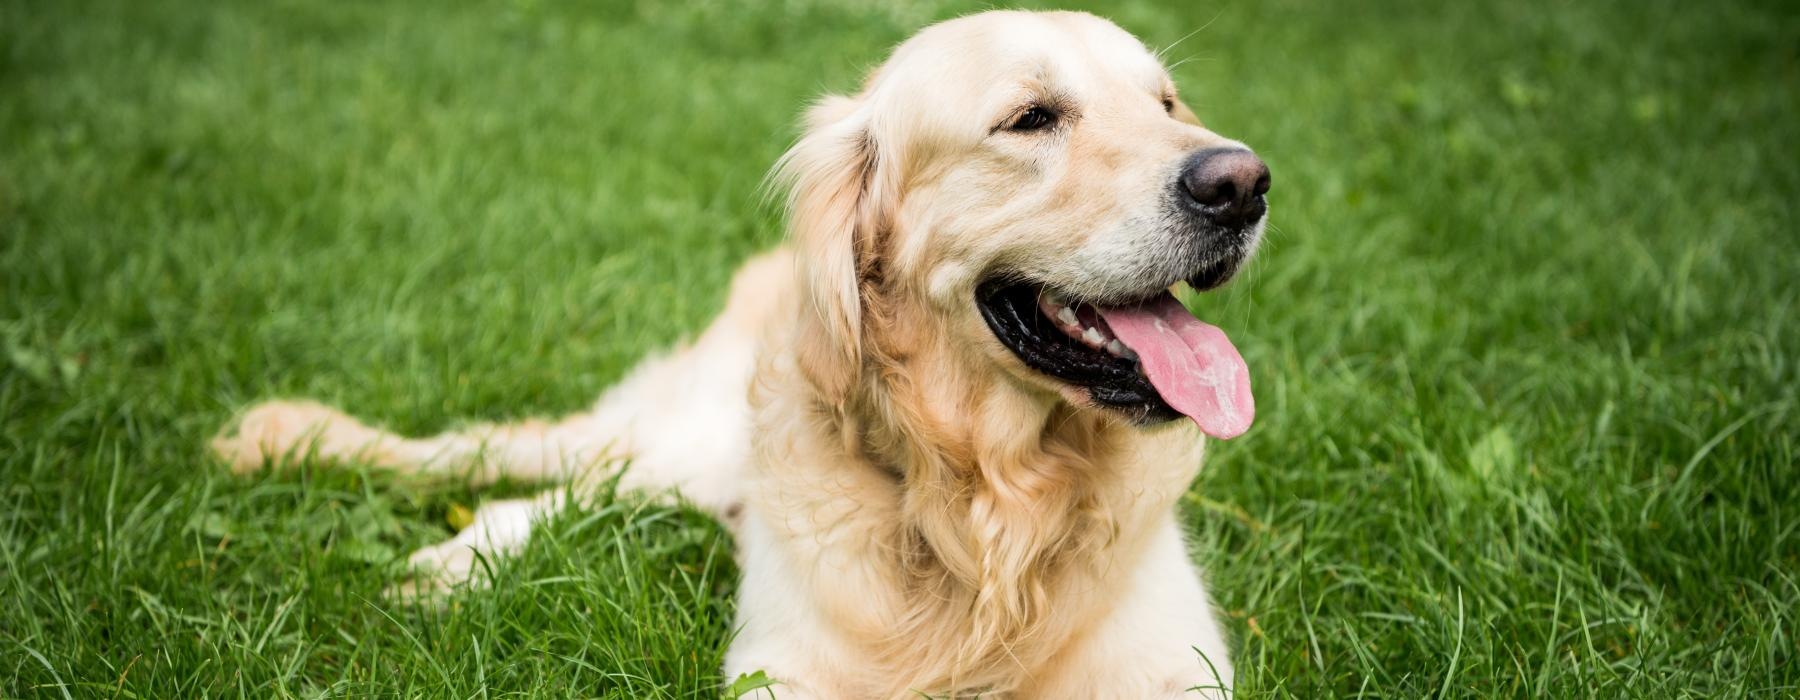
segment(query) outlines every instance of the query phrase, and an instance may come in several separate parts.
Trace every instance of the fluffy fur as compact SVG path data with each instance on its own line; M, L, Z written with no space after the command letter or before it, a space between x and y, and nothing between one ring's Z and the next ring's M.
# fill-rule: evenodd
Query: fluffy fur
M782 698L893 698L931 695L1033 698L1145 698L1227 693L1232 670L1203 585L1185 550L1173 507L1199 469L1204 440L1188 422L1141 428L1092 406L1082 391L1031 371L1000 346L971 302L976 284L998 271L1041 279L1082 294L1106 295L1181 278L1161 200L1185 153L1232 143L1204 129L1178 100L1156 57L1118 27L1088 14L993 12L936 24L902 45L855 96L825 98L808 113L805 134L776 167L777 180L790 194L791 243L745 264L722 315L694 343L647 361L587 412L557 421L478 427L429 438L403 438L310 402L276 401L253 407L213 443L218 454L241 471L288 463L299 452L402 470L590 481L628 460L623 486L655 492L673 490L725 520L737 536L744 579L726 677L761 669L778 679ZM412 555L425 584L467 580L477 551L498 556L522 545L533 522L562 501L550 496L485 504L457 538ZM1010 117L1031 104L1055 104L1063 118L1054 132L1027 134L1004 129Z

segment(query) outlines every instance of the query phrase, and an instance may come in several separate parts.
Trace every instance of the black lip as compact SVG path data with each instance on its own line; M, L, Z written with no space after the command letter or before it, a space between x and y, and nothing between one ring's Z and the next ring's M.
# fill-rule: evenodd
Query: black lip
M993 334L1028 367L1062 381L1085 389L1096 404L1121 412L1134 422L1146 424L1169 420L1181 416L1159 396L1147 378L1139 372L1136 361L1117 357L1086 346L1056 329L1040 310L1037 301L1042 285L992 280L979 286L976 292L977 306Z
M1223 285L1233 277L1239 268L1239 264L1241 260L1239 255L1227 258L1221 259L1209 265L1202 266L1196 273L1187 279L1188 284L1197 291L1207 291Z

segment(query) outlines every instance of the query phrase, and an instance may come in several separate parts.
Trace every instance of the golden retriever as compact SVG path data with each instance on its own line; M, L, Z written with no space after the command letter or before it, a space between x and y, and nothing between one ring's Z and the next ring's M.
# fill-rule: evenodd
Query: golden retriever
M213 446L237 470L259 469L299 452L404 471L595 481L624 461L623 487L675 492L726 521L737 539L743 579L726 676L764 669L782 698L1010 697L1015 698L1147 698L1229 694L1233 671L1201 577L1186 552L1175 506L1200 469L1205 434L1228 439L1248 429L1254 413L1245 363L1220 330L1194 319L1168 291L1181 282L1204 291L1225 282L1253 252L1264 228L1269 171L1245 146L1206 130L1182 103L1160 59L1117 25L1085 13L988 12L932 25L898 47L855 96L827 96L808 112L804 134L774 169L789 194L790 243L751 261L736 275L724 313L693 343L646 361L587 412L557 421L486 426L420 439L400 437L313 402L276 401L250 408ZM563 502L557 494L485 504L457 537L411 555L426 582L466 581L476 556L517 550L534 522Z

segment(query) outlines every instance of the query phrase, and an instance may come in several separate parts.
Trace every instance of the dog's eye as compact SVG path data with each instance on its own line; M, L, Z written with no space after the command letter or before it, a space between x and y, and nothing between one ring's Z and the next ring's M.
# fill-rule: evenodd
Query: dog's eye
M1163 107L1166 113L1172 114L1175 104L1173 98L1164 96L1161 101Z
M1048 128L1056 122L1056 115L1047 109L1040 107L1031 107L1017 117L1006 128L1011 131L1026 132L1043 130Z

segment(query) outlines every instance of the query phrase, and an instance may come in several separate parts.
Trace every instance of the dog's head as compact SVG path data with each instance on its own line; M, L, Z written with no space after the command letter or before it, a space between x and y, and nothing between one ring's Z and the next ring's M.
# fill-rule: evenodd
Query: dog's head
M901 45L855 97L827 97L809 112L806 133L777 167L791 189L791 217L814 332L808 370L822 387L843 389L862 360L871 325L926 315L939 344L996 367L1044 396L1149 422L1189 415L1209 434L1230 438L1248 427L1252 411L1244 362L1218 329L1193 319L1168 292L1179 281L1204 291L1226 282L1254 251L1264 227L1269 173L1249 148L1205 129L1178 97L1165 67L1137 39L1106 20L1080 13L987 12L934 25Z

